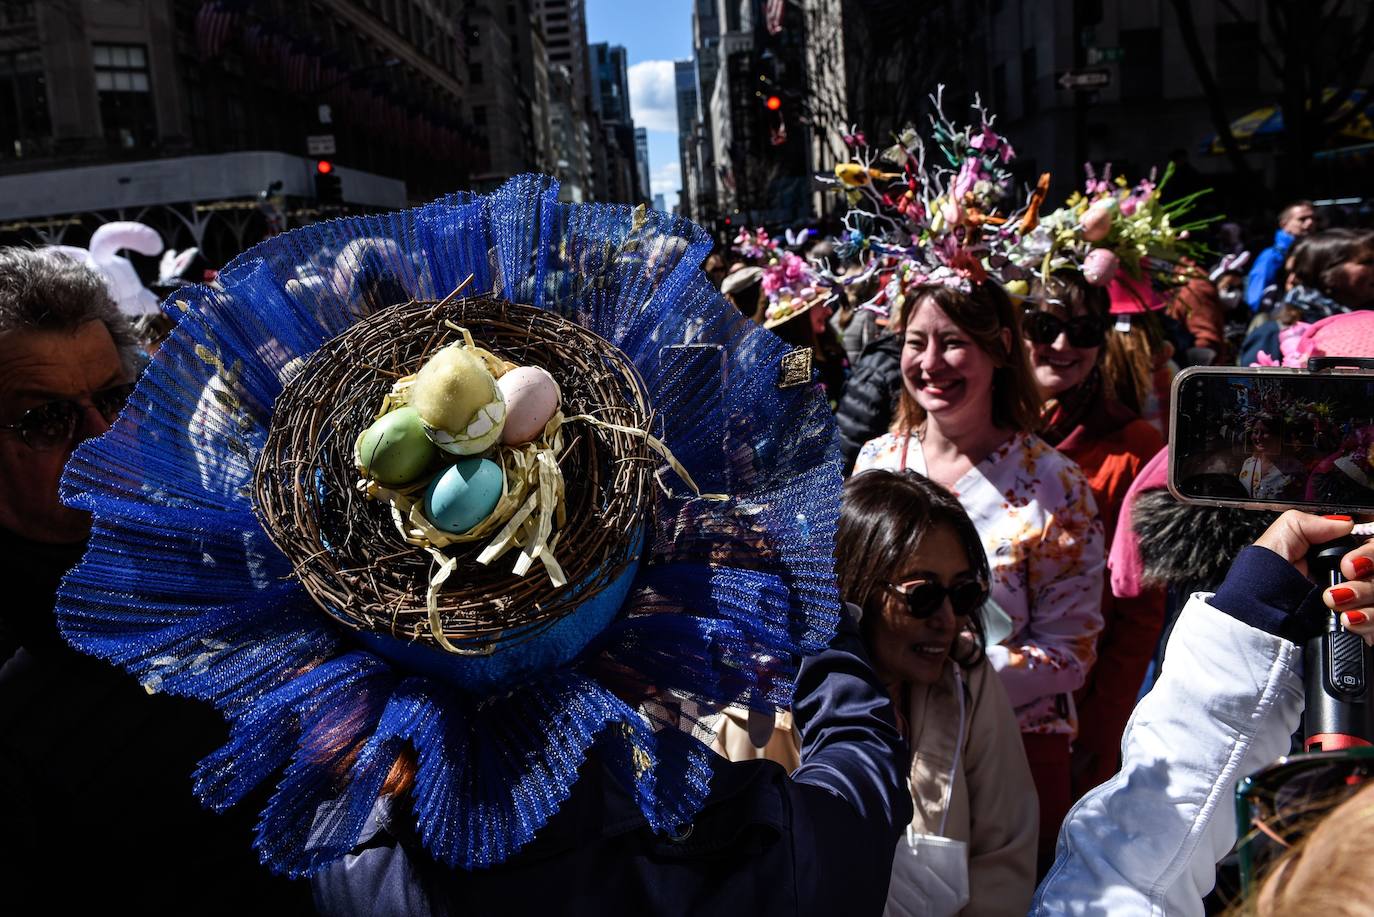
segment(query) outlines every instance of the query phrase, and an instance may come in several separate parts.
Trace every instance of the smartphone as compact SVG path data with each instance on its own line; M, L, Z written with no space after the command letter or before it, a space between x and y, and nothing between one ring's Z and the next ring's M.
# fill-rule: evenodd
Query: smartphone
M1297 509L1351 514L1374 513L1374 369L1344 367L1316 373L1298 369L1270 368L1196 367L1179 372L1173 383L1170 429L1169 490L1182 501L1207 505L1274 510Z

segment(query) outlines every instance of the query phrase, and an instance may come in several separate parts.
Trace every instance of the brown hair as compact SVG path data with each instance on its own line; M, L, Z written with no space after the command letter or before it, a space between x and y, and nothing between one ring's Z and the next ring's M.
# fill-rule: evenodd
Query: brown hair
M1374 233L1346 228L1332 228L1306 236L1294 243L1289 255L1291 263L1290 273L1295 277L1297 284L1330 295L1332 282L1339 267L1374 246Z
M1124 332L1108 327L1102 365L1105 387L1108 396L1139 415L1155 393L1154 376L1156 358L1167 346L1162 325L1157 315L1147 312L1130 315L1131 330Z
M1232 912L1237 917L1276 917L1294 914L1320 914L1332 917L1358 917L1369 912L1369 888L1374 879L1374 868L1366 850L1366 838L1374 834L1374 784L1361 789L1322 818L1308 834L1281 857L1263 879L1257 891Z
M989 564L978 533L958 500L941 486L912 471L891 471L875 469L859 473L846 481L835 547L840 598L861 608L864 613L862 629L866 643L872 648L872 625L880 613L878 600L882 585L900 572L899 567L916 551L927 532L939 525L949 525L964 548L970 569L982 583L990 583ZM958 640L950 656L963 667L971 667L983 658L983 625L980 613L969 616L965 639Z
M1018 312L1000 285L990 280L978 284L967 294L943 285L929 284L916 287L907 297L908 305L893 332L904 336L906 326L925 300L934 303L991 359L995 367L993 378L991 416L996 426L1022 432L1034 431L1039 422L1041 398L1025 352ZM926 414L903 384L892 428L895 433L909 432L924 422ZM1003 329L1010 331L1010 348L1003 340Z

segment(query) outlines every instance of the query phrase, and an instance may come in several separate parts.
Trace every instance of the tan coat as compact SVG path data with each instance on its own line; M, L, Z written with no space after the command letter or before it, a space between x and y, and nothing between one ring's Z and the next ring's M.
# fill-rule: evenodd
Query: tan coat
M1028 912L1035 885L1039 818L1037 795L1027 761L1016 716L996 671L985 661L963 673L966 709L965 734L942 834L968 843L970 902L961 913L964 917L1021 917ZM937 685L910 685L906 707L907 735L914 750L910 778L915 810L913 824L919 833L939 834L954 756L960 717L953 664L949 665Z
M961 913L964 917L1023 917L1028 911L1035 884L1038 825L1038 804L1016 717L998 676L986 661L962 673L966 704L964 740L944 826L944 835L968 843L970 902ZM919 833L938 834L957 741L959 712L953 664L935 686L909 685L903 725L914 751L910 774L915 810L913 825ZM731 760L766 758L781 764L790 772L799 764L799 741L788 712L778 712L774 731L763 748L756 747L748 733L746 711L731 709L722 716L713 749Z

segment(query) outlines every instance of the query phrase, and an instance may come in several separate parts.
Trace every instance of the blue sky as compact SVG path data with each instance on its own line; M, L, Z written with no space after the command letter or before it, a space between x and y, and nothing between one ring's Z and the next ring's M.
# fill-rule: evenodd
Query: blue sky
M668 208L674 207L680 184L673 61L692 57L691 0L587 0L587 25L588 41L623 45L627 49L632 113L637 125L648 129L652 191L664 194Z

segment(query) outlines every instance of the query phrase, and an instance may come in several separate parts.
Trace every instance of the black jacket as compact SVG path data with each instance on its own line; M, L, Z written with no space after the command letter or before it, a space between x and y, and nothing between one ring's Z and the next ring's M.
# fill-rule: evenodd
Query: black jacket
M423 913L477 915L568 914L747 915L876 915L882 912L896 844L913 811L904 776L909 753L895 726L890 699L869 666L854 623L845 618L829 649L802 662L794 697L794 712L803 740L800 768L790 777L774 762L760 759L733 763L711 755L710 796L689 830L675 839L658 835L648 828L636 802L606 769L590 758L570 798L526 848L500 867L466 873L434 865L405 826L412 816L380 804L359 848L315 877L316 905L323 915L368 914L377 917Z
M903 383L900 369L901 339L897 335L887 334L869 343L855 365L841 397L836 413L842 451L847 469L851 469L864 443L888 431Z
M59 579L80 556L83 546L65 548L34 544L0 530L0 573L8 591L0 605L0 646L8 657L0 660L0 877L12 913L93 913L122 908L141 915L180 914L307 913L311 904L308 884L277 878L260 865L251 847L255 814L267 796L263 793L221 817L201 807L193 793L192 778L197 762L226 741L229 731L221 716L207 704L163 694L149 695L134 678L106 662L76 652L59 638L52 615Z

